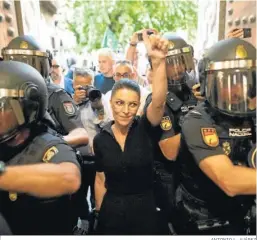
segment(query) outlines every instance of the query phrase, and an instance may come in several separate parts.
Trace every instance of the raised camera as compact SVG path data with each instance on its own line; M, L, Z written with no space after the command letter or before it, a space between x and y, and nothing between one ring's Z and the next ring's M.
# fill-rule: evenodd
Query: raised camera
M138 35L138 41L143 41L143 34L141 33L136 34ZM155 33L154 32L150 30L148 32L147 30L147 35L151 35Z
M83 86L78 89L80 90L85 90L87 93L87 95L90 101L93 102L99 99L101 99L102 93L101 95L101 91L97 89L92 86Z

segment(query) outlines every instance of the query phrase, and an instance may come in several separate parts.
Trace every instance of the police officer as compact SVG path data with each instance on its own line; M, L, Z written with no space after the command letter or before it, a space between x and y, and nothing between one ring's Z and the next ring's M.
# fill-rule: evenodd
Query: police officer
M186 116L182 125L182 134L180 152L177 160L180 166L181 181L176 193L176 201L177 219L175 229L179 234L218 234L222 235L227 234L231 235L256 234L256 205L255 201L256 193L256 148L255 144L256 140L256 50L254 46L243 40L236 38L231 38L217 43L209 49L205 56L208 61L206 70L204 86L206 101L197 106Z
M74 216L73 201L73 194L79 189L81 181L80 166L77 160L76 154L70 146L43 122L47 107L47 89L44 80L38 71L27 64L15 61L1 61L0 66L0 174L0 190L1 210L9 225L13 234L26 235L30 234L34 235L50 234L71 234L74 226L77 220L77 216Z
M174 173L175 165L173 161L166 161L169 160L175 160L180 146L180 138L181 124L185 115L190 110L194 108L197 102L191 91L191 90L187 84L188 77L188 73L194 69L194 64L193 55L191 51L192 49L182 38L171 33L166 33L162 36L168 40L169 40L169 50L166 59L166 67L168 86L168 91L166 100L165 111L162 121L160 125L160 130L162 133L159 143L153 144L155 151L156 190L156 196L158 205L165 217L165 222L171 222L174 214L172 213L173 209L174 195L175 190ZM147 100L146 107L151 101L151 94ZM173 231L169 223L170 232L174 232Z
M2 50L2 53L4 60L13 60L27 63L39 71L47 83L48 95L48 111L55 123L57 132L63 135L65 140L70 144L75 146L79 145L83 145L88 143L88 139L87 134L81 123L80 118L79 112L75 104L70 95L66 93L64 89L52 83L49 79L49 71L51 60L50 53L44 50L34 38L30 36L24 35L15 38L9 43L7 47Z

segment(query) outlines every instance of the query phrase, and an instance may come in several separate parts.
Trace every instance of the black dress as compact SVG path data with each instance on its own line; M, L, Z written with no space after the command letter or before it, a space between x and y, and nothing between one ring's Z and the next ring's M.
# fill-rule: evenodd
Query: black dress
M104 127L103 131L96 136L94 140L94 149L96 157L96 172L104 172L106 180L105 185L107 191L104 197L100 211L98 225L98 234L113 235L147 235L158 234L157 225L156 207L153 194L153 160L152 147L150 138L158 136L154 133L157 128L153 128L145 115L140 118L136 116L130 128L125 142L124 151L122 151L120 146L116 140L111 129L113 122L111 122Z

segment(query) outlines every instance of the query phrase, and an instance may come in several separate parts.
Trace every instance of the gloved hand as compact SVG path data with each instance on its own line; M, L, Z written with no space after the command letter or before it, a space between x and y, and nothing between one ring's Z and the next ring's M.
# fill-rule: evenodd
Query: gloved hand
M77 226L74 227L73 232L74 235L87 235L89 231L89 221L85 219L79 219L78 222Z

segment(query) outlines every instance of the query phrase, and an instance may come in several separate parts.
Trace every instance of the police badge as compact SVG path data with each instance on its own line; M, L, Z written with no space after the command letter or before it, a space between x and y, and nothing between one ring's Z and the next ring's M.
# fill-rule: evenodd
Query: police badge
M165 116L164 118L163 116L161 123L160 122L160 127L165 131L167 131L171 129L172 128L172 124L169 116Z
M211 147L217 147L219 144L219 139L215 128L201 128L201 132L203 140L205 144Z
M12 201L16 201L17 199L17 193L11 192L9 192L9 199Z
M69 115L74 115L75 113L75 107L74 107L72 102L64 102L63 105L65 112Z
M224 153L228 156L231 152L231 148L230 143L226 141L227 142L223 142L222 145Z
M21 49L28 49L28 43L25 41L21 41L20 46Z
M54 146L50 148L49 148L44 155L42 161L43 159L43 162L47 163L59 152L57 148Z
M247 52L244 47L243 45L238 45L236 49L236 57L237 59L242 58L246 58L248 56Z
M169 41L169 46L168 47L169 49L173 49L175 45L174 44L172 41Z

